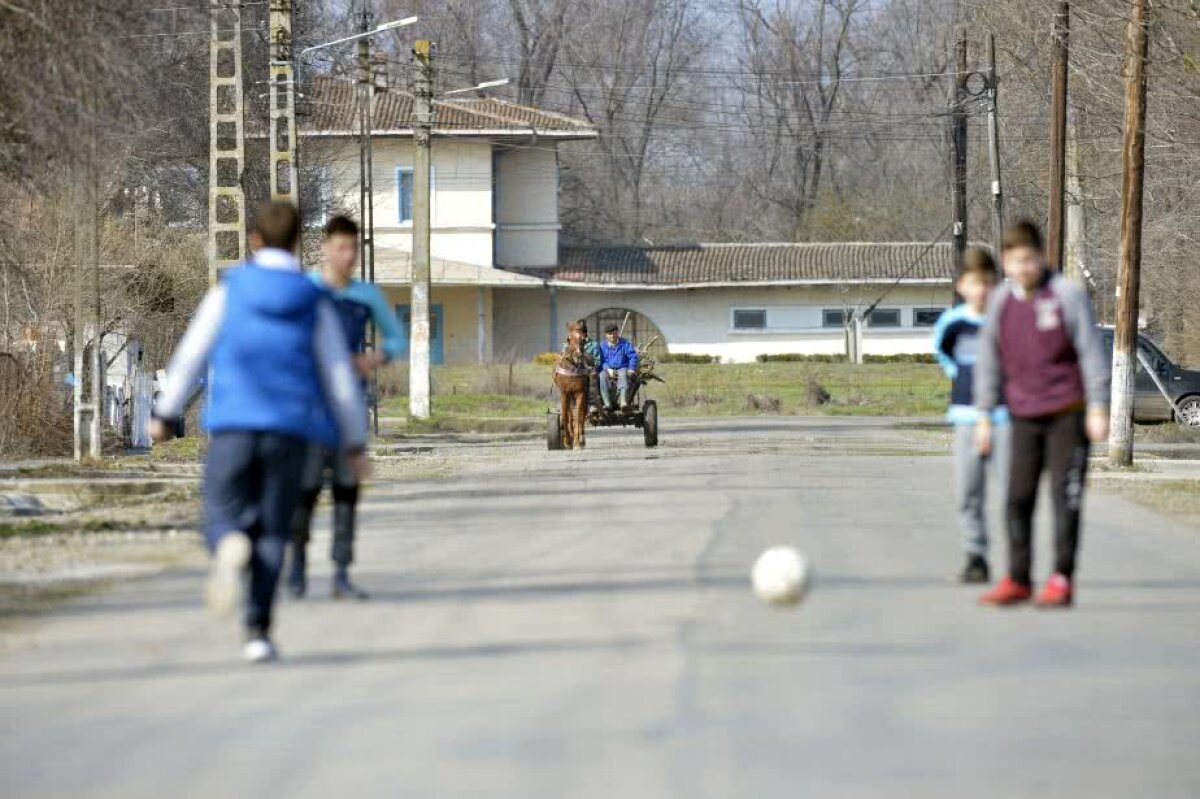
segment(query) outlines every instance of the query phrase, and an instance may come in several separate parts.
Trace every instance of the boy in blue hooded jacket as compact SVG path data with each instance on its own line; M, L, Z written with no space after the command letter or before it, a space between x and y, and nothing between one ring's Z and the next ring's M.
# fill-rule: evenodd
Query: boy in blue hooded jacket
M270 202L259 212L255 232L262 245L245 264L228 270L204 298L172 358L150 428L154 441L169 440L203 371L210 369L206 423L210 438L204 472L205 535L213 558L205 593L210 610L223 616L237 606L246 570L250 572L244 619L247 639L242 654L250 663L274 660L277 654L270 637L274 598L300 490L300 478L310 440L344 451L349 468L357 475L366 475L366 423L361 392L338 316L328 293L303 274L294 253L301 233L299 216L293 205Z

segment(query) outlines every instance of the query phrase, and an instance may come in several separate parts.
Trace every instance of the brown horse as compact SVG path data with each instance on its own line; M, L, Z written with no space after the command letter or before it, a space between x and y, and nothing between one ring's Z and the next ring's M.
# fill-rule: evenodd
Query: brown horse
M584 432L589 382L594 365L582 349L583 334L573 323L568 325L568 339L555 365L554 382L560 394L563 447L574 449L583 449L585 442Z

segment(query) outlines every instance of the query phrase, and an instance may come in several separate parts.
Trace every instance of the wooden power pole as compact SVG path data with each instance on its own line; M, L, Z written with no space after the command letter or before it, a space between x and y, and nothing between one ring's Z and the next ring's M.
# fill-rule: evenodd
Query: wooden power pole
M1047 228L1047 260L1050 268L1057 271L1063 268L1067 116L1070 10L1069 0L1060 0L1054 20L1051 125L1051 137L1049 202Z
M989 159L991 175L992 217L992 233L994 253L999 257L1004 223L1004 210L999 138L998 107L998 73L996 65L995 40L994 34L989 33L987 39L988 68L987 77L988 107L988 131Z
M1146 105L1146 61L1148 46L1148 0L1132 0L1125 44L1125 104L1122 158L1123 176L1117 308L1112 373L1111 432L1108 454L1110 464L1129 467L1133 460L1133 414L1142 242L1145 125Z
M210 63L210 160L209 189L209 283L215 284L219 270L243 260L246 254L245 200L242 182L244 167L244 111L241 41L241 0L212 0L211 10Z
M967 176L967 103L968 59L966 32L960 29L955 48L956 70L954 104L952 114L953 187L954 209L953 237L956 269L960 263L967 244L968 227Z
M270 0L269 14L270 62L269 68L270 76L270 196L273 201L287 201L299 209L299 195L296 152L296 140L297 132L295 98L296 90L292 35L292 0Z
M410 415L416 418L429 418L431 382L430 377L431 213L431 142L434 117L433 104L434 70L432 60L432 42L418 39L414 47L416 70L414 82L414 142L413 221L410 354Z

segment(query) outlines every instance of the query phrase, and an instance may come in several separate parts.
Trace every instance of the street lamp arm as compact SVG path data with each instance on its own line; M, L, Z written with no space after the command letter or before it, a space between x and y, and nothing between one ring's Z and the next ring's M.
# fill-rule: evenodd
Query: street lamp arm
M400 20L382 24L368 31L341 38L325 43L308 47L300 51L299 55L303 56L314 51L370 37L386 31L409 26L415 24L420 18L416 16L412 16Z
M508 77L500 79L483 82L471 87L452 90L443 93L442 97L448 96L491 88L508 85L510 81Z

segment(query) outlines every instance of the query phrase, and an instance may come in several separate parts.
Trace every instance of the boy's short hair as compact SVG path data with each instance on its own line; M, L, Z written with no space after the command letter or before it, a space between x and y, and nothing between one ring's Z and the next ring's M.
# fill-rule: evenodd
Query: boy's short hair
M605 333L619 333L619 327L615 324L610 324L605 327Z
M1005 230L1002 240L1002 251L1007 251L1018 248L1026 247L1043 252L1043 241L1041 233L1036 224L1029 220L1023 219L1009 225Z
M969 276L979 277L993 282L997 280L999 272L995 261L990 251L981 247L969 247L964 252L956 280Z
M298 242L300 233L300 219L297 209L291 203L279 201L271 201L260 206L256 215L254 229L261 236L263 247L294 251Z
M324 237L328 239L336 235L348 235L357 238L359 231L359 226L351 219L344 215L336 215L328 220L323 229Z

